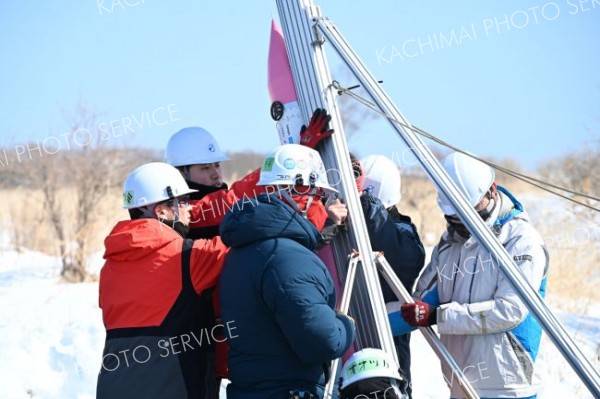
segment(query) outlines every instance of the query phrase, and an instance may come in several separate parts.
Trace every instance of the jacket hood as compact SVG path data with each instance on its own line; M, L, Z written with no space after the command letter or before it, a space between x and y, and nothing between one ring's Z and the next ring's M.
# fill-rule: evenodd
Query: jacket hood
M154 252L175 240L181 240L182 238L179 234L169 227L161 223L156 219L138 219L136 220L119 221L104 241L105 247L104 259L118 261L130 261L140 259Z
M502 226L511 219L517 218L529 221L529 217L522 204L505 188L499 185L497 186L499 198L501 204L499 212L494 219L493 226Z
M227 213L220 226L220 235L223 242L230 247L240 247L255 242L273 238L290 238L311 250L315 250L320 234L316 227L308 220L304 218L275 195L263 194L252 200L246 199L236 202L231 211Z

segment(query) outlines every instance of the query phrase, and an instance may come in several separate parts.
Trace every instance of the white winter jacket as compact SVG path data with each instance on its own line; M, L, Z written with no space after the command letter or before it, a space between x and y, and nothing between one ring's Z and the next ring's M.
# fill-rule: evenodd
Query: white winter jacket
M534 364L541 336L541 328L499 269L496 259L473 237L467 240L457 234L445 233L433 251L431 260L419 280L414 295L430 303L438 301L437 328L443 342L481 397L489 398L500 397L521 398L536 394L538 381L534 381ZM507 251L513 258L533 288L544 296L549 260L544 242L539 233L529 224L528 217L518 202L504 189L498 186L500 202L489 220L495 222L492 228ZM464 398L463 393L450 368L443 366L442 370L451 390L452 398Z

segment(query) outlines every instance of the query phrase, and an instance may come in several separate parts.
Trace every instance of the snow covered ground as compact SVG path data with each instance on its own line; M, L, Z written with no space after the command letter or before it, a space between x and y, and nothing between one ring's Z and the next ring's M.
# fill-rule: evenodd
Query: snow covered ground
M544 336L541 349L537 363L537 373L541 380L541 388L537 398L542 399L567 398L593 399L593 397L547 337ZM413 385L413 394L416 399L423 398L432 399L449 398L449 391L444 384L437 357L430 348L421 334L413 334L411 341ZM600 317L574 315L556 312L567 331L575 338L578 345L588 359L592 360L594 366L597 371L600 364L597 351L600 344Z
M19 253L12 251L0 252L0 335L2 342L0 353L0 398L95 398L95 379L99 369L104 336L101 314L97 304L98 283L68 284L59 282L58 273L61 266L56 258L32 252Z
M97 283L69 284L59 282L58 273L60 265L56 258L33 252L18 253L10 250L0 251L0 336L2 340L0 352L0 397L4 399L31 398L42 398L79 399L95 397L96 378L100 365L104 334L100 311L97 305ZM592 397L551 344L547 342L540 356L539 369L543 387L538 398L588 398ZM448 392L440 372L437 359L420 334L413 334L413 384L416 398L448 398ZM561 320L580 345L583 352L598 365L598 348L600 337L600 307L590 307L595 314L581 315L557 313Z

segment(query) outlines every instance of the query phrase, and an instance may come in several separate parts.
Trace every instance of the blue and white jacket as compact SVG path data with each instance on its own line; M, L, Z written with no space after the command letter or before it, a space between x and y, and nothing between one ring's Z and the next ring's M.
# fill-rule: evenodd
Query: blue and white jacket
M431 260L418 281L414 297L437 306L437 329L444 344L481 397L528 397L536 394L538 383L534 377L534 364L538 351L542 332L541 327L505 278L495 258L473 237L465 239L457 234L446 231L433 251ZM488 222L497 238L512 257L529 283L544 298L549 264L549 258L542 236L531 226L527 215L520 203L504 188L498 186L500 202ZM404 333L409 329L399 314L399 302L387 306L394 335ZM463 393L450 368L443 366L442 370L450 388L452 397L462 397Z

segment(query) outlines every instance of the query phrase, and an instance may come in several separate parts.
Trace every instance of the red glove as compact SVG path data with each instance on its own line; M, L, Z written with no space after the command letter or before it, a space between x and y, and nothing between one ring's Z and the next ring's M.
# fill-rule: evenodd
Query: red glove
M325 109L317 108L314 112L308 125L309 126L303 125L300 132L300 143L311 148L315 148L320 141L331 136L335 131L328 126L331 119L331 115L329 115Z
M437 307L433 306L421 301L418 301L414 303L406 303L401 306L401 315L403 318L409 325L417 327L427 327L437 323L436 311Z

